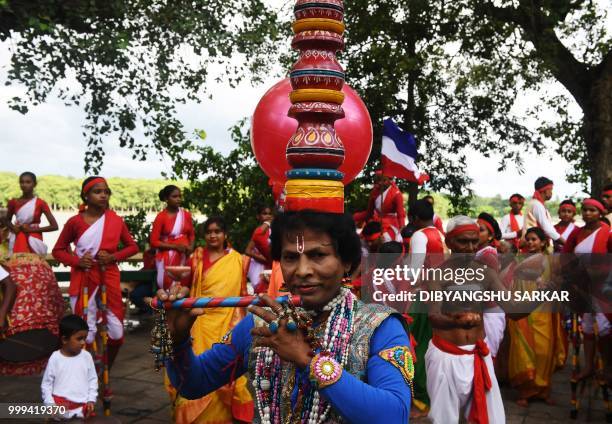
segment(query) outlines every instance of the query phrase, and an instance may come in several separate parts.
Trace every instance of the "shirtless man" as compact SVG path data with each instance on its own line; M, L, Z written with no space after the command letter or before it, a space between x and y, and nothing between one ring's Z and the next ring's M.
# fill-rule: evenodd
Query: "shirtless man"
M443 304L439 302L430 304L429 318L433 329L433 337L429 344L425 358L427 370L427 385L431 403L429 418L435 423L458 423L462 413L470 423L505 423L505 413L499 388L494 371L493 362L487 345L482 313L484 302ZM441 266L442 271L463 269L467 276L466 270L471 269L472 275L481 276L459 284L458 278L453 281L442 281L437 277L428 283L431 290L460 291L483 291L488 290L498 293L509 291L501 282L496 272L473 260L479 241L479 227L476 221L465 216L457 216L449 221L446 234L446 245L455 254L465 254L452 257ZM511 301L499 303L505 311L513 313L513 320L527 315L537 304L518 303ZM541 271L537 269L526 269L519 272L519 277L525 278Z

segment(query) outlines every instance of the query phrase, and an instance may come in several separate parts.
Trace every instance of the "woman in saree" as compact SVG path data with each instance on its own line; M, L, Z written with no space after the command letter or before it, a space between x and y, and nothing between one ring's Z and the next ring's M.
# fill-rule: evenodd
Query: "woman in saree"
M362 303L342 283L342 277L360 264L360 243L351 215L342 213L328 213L303 210L283 213L273 221L271 251L273 259L280 261L285 282L292 294L301 296L301 307L278 303L266 295L260 295L264 307L250 306L250 313L220 342L200 354L192 346L195 321L207 317L205 310L167 310L166 318L175 348L174 359L165 361L169 376L184 397L196 398L227 383L237 376L247 375L256 405L253 423L407 423L409 418L413 369L407 332L402 318L393 309L380 305ZM189 289L176 286L168 292L159 290L157 295L160 300L173 300L189 296Z
M120 272L117 263L137 253L138 248L122 218L109 208L109 202L112 193L105 179L95 175L84 180L82 184L80 213L70 218L66 223L52 252L54 258L63 264L71 267L69 292L71 306L74 313L83 317L86 306L89 331L86 342L93 344L97 331L97 320L98 300L102 299L100 285L105 285L107 310L106 319L108 334L108 367L111 368L123 341L123 321L125 309L123 305L120 283ZM87 305L83 303L87 295ZM71 244L75 246L73 251Z
M59 286L51 268L44 259L48 249L43 240L42 232L57 231L58 225L46 202L36 196L34 192L37 183L36 176L30 172L24 172L18 177L22 196L8 201L5 221L9 230L7 260L4 264L8 269L17 287L15 301L9 316L10 324L4 333L7 338L6 348L13 351L19 360L0 361L0 375L31 375L39 373L45 366L48 358L54 348L59 332L59 321L64 311L64 304ZM43 213L50 224L47 226L40 226Z
M264 205L260 205L257 209L257 219L259 223L258 227L254 230L250 240L245 249L245 255L249 257L248 264L247 277L253 287L255 293L262 293L267 291L268 287L265 277L261 276L263 271L272 269L272 261L270 257L270 224L273 218L273 211L271 207Z
M566 341L566 336L562 326L560 313L554 311L553 305L546 303L539 307L525 318L517 320L508 320L508 329L510 337L510 345L508 371L510 384L519 391L518 405L526 407L531 399L541 399L550 404L554 403L550 397L550 392L552 381L552 373L564 365L567 356ZM540 265L543 269L540 279L544 281L555 278L553 270L558 267L552 262L555 258L547 253L548 245L548 238L541 228L533 227L527 230L525 236L527 252L541 258ZM513 289L517 291L529 292L537 290L538 280L515 279ZM514 274L522 273L523 269L519 263ZM523 264L534 263L533 258L524 259Z
M246 295L246 288L242 265L242 255L228 247L226 224L221 217L211 217L203 224L206 247L197 247L190 260L191 270L191 294L197 297L224 297ZM188 399L177 392L182 386L171 384L166 378L166 386L174 405L173 414L175 423L215 423L251 422L253 415L253 401L246 387L246 378L241 378L230 384L228 384L209 394ZM207 310L192 324L191 333L194 354L199 354L209 349L240 321L244 314L243 310L231 308L216 308Z
M563 247L563 252L571 259L575 254L586 267L591 288L596 294L606 285L605 281L610 277L610 266L609 255L612 251L612 235L609 225L601 220L607 211L602 203L595 199L589 198L582 202L581 213L585 226L575 228L569 236L566 243ZM612 381L612 335L610 319L610 314L603 313L608 305L604 296L594 296L593 301L594 307L592 312L583 313L582 320L585 366L575 378L579 380L589 377L595 372L595 322L597 327L597 346L600 352L604 369L605 377L608 381Z
M59 322L65 311L65 306L60 289L52 269L43 257L32 253L15 253L4 261L0 260L0 275L5 270L10 273L10 280L14 284L15 292L3 294L13 298L8 309L0 308L0 375L22 376L39 374L44 368L51 353L55 350L59 334ZM0 301L4 297L0 290ZM2 288L2 278L0 278L0 289Z
M58 225L46 202L35 195L34 190L37 184L36 175L31 172L23 172L19 178L19 184L23 195L19 198L8 200L6 221L11 232L9 238L9 254L18 253L34 253L43 256L47 254L47 247L44 243L42 233L45 232L58 231ZM40 227L41 217L44 214L49 224L48 226ZM12 222L14 216L16 221Z
M168 289L173 282L172 276L167 275L165 269L169 266L180 266L185 264L194 247L195 235L191 214L181 207L182 201L181 190L176 186L167 184L159 193L159 199L166 203L166 208L157 215L153 223L150 238L151 248L156 249L155 260L157 272L157 282L158 288ZM189 282L188 278L181 280L181 284L188 286Z

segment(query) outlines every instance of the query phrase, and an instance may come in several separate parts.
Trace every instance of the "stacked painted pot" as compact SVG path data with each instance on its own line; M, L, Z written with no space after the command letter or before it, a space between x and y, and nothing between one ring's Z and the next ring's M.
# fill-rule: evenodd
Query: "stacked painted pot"
M341 90L344 83L344 72L337 60L336 53L344 48L343 2L339 0L297 0L294 9L295 20L293 24L294 36L291 47L300 51L300 57L291 70L290 78L293 91L290 93L291 107L287 114L298 121L298 128L288 142L286 153L288 162L293 169L287 171L285 210L292 211L307 209L337 213L344 212L344 187L342 182L343 174L337 170L344 160L344 147L334 128L335 121L344 117L342 106L344 95Z

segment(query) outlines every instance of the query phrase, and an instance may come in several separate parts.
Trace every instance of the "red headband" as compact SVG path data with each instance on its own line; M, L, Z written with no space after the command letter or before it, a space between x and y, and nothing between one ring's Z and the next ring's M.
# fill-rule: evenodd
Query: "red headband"
M590 199L586 199L582 202L582 206L592 206L596 208L597 208L603 215L606 211L602 203L601 203L595 199L589 198Z
M482 224L486 226L490 234L495 238L495 232L493 226L487 221L483 219L479 219L477 220L479 224Z
M574 205L570 204L564 204L559 206L559 210L567 209L573 212L576 212L576 207Z
M509 201L519 201L524 200L520 197L516 196L511 196L513 197L510 197Z
M82 192L80 192L84 195L87 194L90 189L95 185L99 183L107 183L105 179L101 177L97 177L88 182L82 189Z
M602 195L611 196L612 196L612 190L605 190L607 191L603 191L602 194Z
M81 191L82 196L86 195L92 187L99 183L106 183L105 179L101 177L97 177L88 182L82 189L82 193ZM81 203L78 208L79 212L84 212L86 209L86 203Z
M474 231L478 233L479 231L479 226L475 224L466 224L464 225L460 225L456 227L451 231L446 234L446 238L448 239L459 235L460 234L467 232Z
M551 188L553 188L553 184L548 184L538 189L536 189L536 191L541 192Z

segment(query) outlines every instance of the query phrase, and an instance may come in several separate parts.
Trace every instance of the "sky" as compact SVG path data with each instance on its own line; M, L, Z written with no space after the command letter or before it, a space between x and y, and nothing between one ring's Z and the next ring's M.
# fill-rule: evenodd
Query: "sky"
M40 175L62 175L80 178L84 176L83 165L85 146L82 135L82 127L85 115L80 108L66 106L56 98L50 97L46 103L31 109L27 114L23 115L8 108L7 100L24 92L23 88L16 86L4 87L10 55L7 43L0 43L0 124L2 128L0 135L0 170L18 173L28 170ZM555 182L555 197L563 198L583 194L579 185L565 182L566 174L570 167L564 159L551 151L544 156L524 155L524 174L519 174L516 169L509 167L501 173L497 171L499 159L495 157L487 158L475 152L468 152L466 171L473 180L472 188L477 195L507 197L516 191L531 196L534 180L543 174ZM278 79L269 79L254 87L246 81L234 89L221 83L209 83L209 91L213 96L212 101L205 97L200 104L187 104L179 108L179 117L189 132L196 128L205 130L207 134L205 142L224 153L229 152L233 146L228 129L240 119L251 116L260 98ZM105 144L106 158L100 174L109 177L160 178L162 172L168 172L172 169L170 160L153 153L146 162L134 162L128 150L118 148L118 140L108 140ZM538 99L533 92L519 100L519 109ZM560 87L552 87L558 91Z

